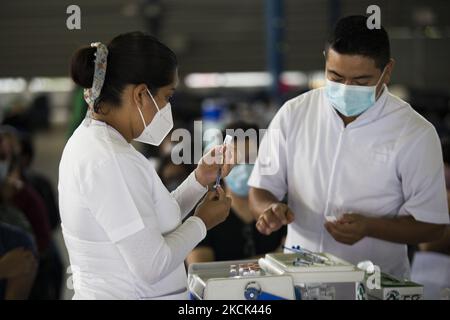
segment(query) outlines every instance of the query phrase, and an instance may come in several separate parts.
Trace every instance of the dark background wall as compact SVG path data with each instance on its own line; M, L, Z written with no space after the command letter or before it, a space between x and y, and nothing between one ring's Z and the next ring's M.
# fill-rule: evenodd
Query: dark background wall
M381 7L382 22L391 34L392 52L398 63L393 82L424 89L450 90L450 2L446 0L379 0L375 1L355 0L285 0L285 7L285 54L285 69L306 71L321 70L323 66L323 44L335 15L364 14L368 5L376 3ZM142 1L110 0L78 0L74 2L66 0L16 1L0 1L0 77L19 76L67 76L67 66L72 52L80 45L96 41L107 41L119 33L135 30L144 30L146 25L141 15L145 11L141 5ZM222 71L259 71L265 69L265 21L264 0L166 0L161 2L163 7L159 37L178 53L181 64L180 73ZM66 6L75 3L82 8L82 30L69 31L66 27ZM333 2L341 10L333 11Z

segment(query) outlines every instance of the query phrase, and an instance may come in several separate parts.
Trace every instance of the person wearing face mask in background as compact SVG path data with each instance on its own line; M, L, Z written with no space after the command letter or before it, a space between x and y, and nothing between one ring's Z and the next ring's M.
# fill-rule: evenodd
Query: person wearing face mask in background
M170 49L152 36L139 32L132 32L117 36L107 45L95 43L77 50L72 59L71 70L72 79L79 85L85 88L85 98L89 106L87 117L75 131L64 148L59 169L59 203L64 240L69 254L75 294L74 299L188 299L186 271L184 267L184 260L189 252L205 237L207 231L223 221L229 213L230 201L221 188L207 193L207 187L214 182L220 165L224 177L232 168L232 152L221 147L215 148L202 158L196 168L178 188L170 193L161 181L150 162L132 146L131 141L135 140L158 146L173 127L170 100L178 81L176 56ZM182 223L183 219L203 197L193 216ZM223 158L224 164L218 164Z
M231 199L231 207L230 214L227 220L209 232L205 238L188 256L186 260L187 264L202 262L234 260L249 259L260 257L267 253L281 250L286 234L286 228L285 226L267 236L259 233L255 225L255 220L249 208L248 197L249 187L247 183L254 166L251 162L250 150L253 149L249 146L253 143L256 151L257 141L246 138L244 152L238 152L238 144L235 137L234 151L238 156L238 163L224 180L224 189L226 193ZM225 128L234 130L241 129L245 132L250 129L254 129L257 133L259 131L258 127L254 124L242 122L236 122L229 125Z
M23 163L25 150L21 140L24 134L9 126L2 126L0 129L0 158L4 158L7 164L8 171L6 180L2 184L2 195L4 204L3 208L10 219L12 216L12 209L17 208L20 212L15 214L17 222L21 220L21 216L25 215L26 219L32 228L32 233L35 237L36 242L39 254L39 267L29 299L37 299L50 300L59 298L63 279L63 267L59 251L52 237L52 233L50 221L49 208L41 193L44 189L38 190L26 176L26 172ZM6 222L11 224L11 220Z
M16 208L23 213L31 226L35 237L39 253L44 254L52 244L50 224L46 205L39 194L32 185L23 179L20 163L20 146L17 130L9 126L2 126L0 129L0 166L2 182L1 189L3 203Z
M26 216L11 203L11 198L16 190L15 186L10 183L9 176L11 167L14 167L12 152L14 129L8 126L2 126L0 129L0 300L7 299L27 299L34 284L35 278L38 268L38 263L39 259L36 247L35 239L32 227Z
M419 244L418 249L414 256L411 271L411 279L416 282L424 285L424 299L435 300L443 299L448 300L450 297L450 226L447 226L444 236L440 240L428 243ZM447 200L450 204L450 137L441 137L445 176L445 183L447 191Z
M270 234L288 223L286 247L299 245L313 251L328 252L355 264L369 259L384 272L407 279L410 272L406 245L437 240L441 237L449 221L441 148L436 129L405 102L390 93L386 85L390 80L395 61L390 56L389 37L384 28L369 30L364 16L349 16L339 20L325 47L325 65L326 83L325 87L309 91L285 103L272 121L261 143L255 167L249 180L250 190L250 206L257 220L257 227L263 234ZM286 194L288 199L288 206L279 202ZM272 164L271 171L265 167Z

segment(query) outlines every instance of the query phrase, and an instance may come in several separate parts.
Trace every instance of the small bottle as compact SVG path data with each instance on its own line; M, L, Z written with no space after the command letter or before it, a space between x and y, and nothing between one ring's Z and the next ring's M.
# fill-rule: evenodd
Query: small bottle
M243 264L239 264L238 273L239 276L242 276L244 271L245 265Z
M231 265L230 268L230 274L229 272L230 277L234 277L238 275L238 273L237 266L235 265Z

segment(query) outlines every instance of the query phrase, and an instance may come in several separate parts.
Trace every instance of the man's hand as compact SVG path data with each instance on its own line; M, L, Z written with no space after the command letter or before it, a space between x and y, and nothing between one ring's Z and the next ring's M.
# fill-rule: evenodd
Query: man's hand
M369 218L359 214L351 214L347 213L335 222L326 222L324 225L326 229L332 236L336 241L340 242L345 244L352 245L356 243L368 235L368 223Z
M286 225L294 221L294 214L286 204L280 203L272 203L259 217L256 226L259 232L266 235L270 235L271 233L280 229L284 225Z

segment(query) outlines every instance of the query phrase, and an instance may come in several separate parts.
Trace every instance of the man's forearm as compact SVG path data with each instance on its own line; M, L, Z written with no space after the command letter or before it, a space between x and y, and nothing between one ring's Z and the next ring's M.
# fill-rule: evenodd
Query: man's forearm
M419 249L422 251L429 251L442 253L448 255L450 255L450 228L448 225L445 231L444 235L441 239L436 241L423 243L419 245Z
M266 190L257 188L250 187L249 198L250 209L255 218L258 219L259 215L261 215L271 204L279 202L277 198L270 192Z
M367 218L367 236L387 241L406 244L416 244L438 240L442 237L446 226L444 225L420 222L409 216L410 217L386 218Z

